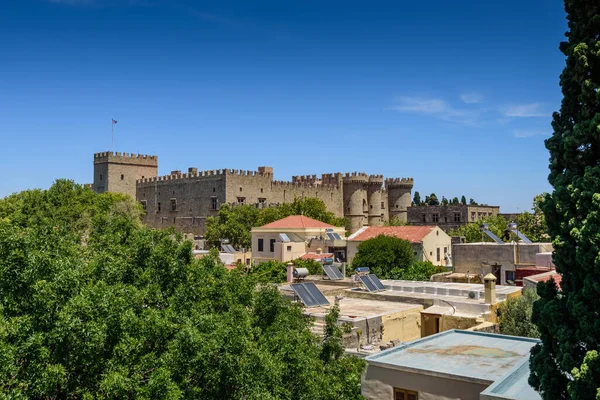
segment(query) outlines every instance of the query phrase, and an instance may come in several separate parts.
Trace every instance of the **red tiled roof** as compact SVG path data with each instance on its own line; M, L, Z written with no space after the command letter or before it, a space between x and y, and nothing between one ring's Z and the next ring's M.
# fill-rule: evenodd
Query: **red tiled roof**
M546 282L550 280L550 278L553 278L557 286L560 288L560 284L562 279L562 275L561 275L557 273L553 274L544 276L532 276L528 277L528 278L537 282Z
M369 226L363 228L348 238L348 240L363 241L376 237L380 235L391 236L410 241L411 243L420 243L426 235L436 228L435 226Z
M270 223L263 226L260 228L277 229L286 229L309 228L335 228L335 226L301 215L293 215Z
M324 258L333 258L334 255L331 253L323 253L319 254L313 253L307 253L300 257L300 259L309 260L307 259L316 260L320 260Z

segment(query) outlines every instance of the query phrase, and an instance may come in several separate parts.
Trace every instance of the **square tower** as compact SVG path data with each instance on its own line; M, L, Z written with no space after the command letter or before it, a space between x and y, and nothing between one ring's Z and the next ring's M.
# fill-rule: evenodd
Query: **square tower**
M96 193L113 192L126 194L136 198L136 181L141 179L155 177L157 176L158 168L158 156L132 154L116 152L103 152L94 154L94 174L93 189Z

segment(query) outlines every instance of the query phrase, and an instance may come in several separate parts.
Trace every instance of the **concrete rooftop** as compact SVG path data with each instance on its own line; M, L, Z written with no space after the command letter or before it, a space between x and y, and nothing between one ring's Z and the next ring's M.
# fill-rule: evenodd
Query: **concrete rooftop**
M539 341L535 339L468 331L450 330L414 341L365 358L369 364L386 368L395 369L480 383L490 384L501 378L516 366L522 364L524 360L528 359L530 349Z
M529 366L529 360L525 359L523 363L517 366L510 371L503 377L498 380L481 393L481 400L518 400L522 399L533 400L540 400L542 399L539 393L534 390L528 383L528 378L530 373Z
M417 312L424 307L418 304L414 304L398 302L392 302L377 300L371 300L359 298L352 298L344 297L340 303L340 319L352 319L356 317L373 317L386 315L405 311L413 309ZM319 319L324 317L329 312L329 308L313 307L305 309L305 314L314 316ZM335 298L332 296L325 296L331 305L334 305Z

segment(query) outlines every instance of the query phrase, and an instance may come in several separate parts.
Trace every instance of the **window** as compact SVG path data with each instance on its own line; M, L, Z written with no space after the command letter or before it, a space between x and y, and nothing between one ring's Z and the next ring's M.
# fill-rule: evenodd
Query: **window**
M292 246L290 245L287 246L287 251L292 251Z
M394 388L394 400L418 400L418 392L404 389Z
M439 222L439 214L435 213L433 214L432 215L432 222L437 222L435 223Z
M444 255L448 254L447 253L447 247L444 247Z
M436 251L436 260L439 262L441 259L440 248L437 248Z
M461 214L459 213L454 213L454 222L461 222Z
M514 283L516 278L515 271L505 271L505 279L507 284L509 281Z
M261 187L260 192L263 193L263 188L262 189Z
M217 197L211 197L211 209L213 210L217 210L218 208L218 202Z
M274 239L270 239L269 246L270 246L269 248L270 250L268 251L273 252L274 252L274 249L276 240Z
M471 212L471 220L474 221L475 221L476 212L475 214L475 212Z
M381 202L381 209L385 209L385 207L384 202Z
M245 204L246 198L244 197L238 197L237 200L238 204L242 204L241 205Z
M212 190L214 193L216 190L216 188L213 187Z
M145 200L144 200L140 201L140 202L144 211L148 210L147 209L147 201Z
M142 179L144 179L146 177L142 175L141 178Z
M258 239L258 251L261 252L264 250L264 239Z
M266 198L258 198L258 202L260 205L264 205L266 202Z
M373 205L370 205L370 209L373 209Z
M422 218L422 222L424 223L428 222L426 220L426 215L424 212L421 216Z
M159 201L157 204L157 212L160 212L161 210L161 204Z
M242 187L240 185L240 193L242 191Z
M100 174L99 179L102 180L103 180L103 176L104 175Z
M124 180L124 174L121 174L121 178L120 176L121 180Z
M177 211L177 200L173 198L171 199L170 200L171 206L171 210L173 211Z

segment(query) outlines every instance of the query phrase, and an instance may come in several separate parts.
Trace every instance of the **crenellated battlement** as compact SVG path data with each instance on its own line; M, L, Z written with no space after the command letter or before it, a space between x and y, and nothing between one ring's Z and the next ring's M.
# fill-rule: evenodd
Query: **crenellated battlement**
M383 185L384 179L383 175L369 175L368 180L369 184L372 185L379 185L379 186Z
M157 182L176 180L182 180L209 177L230 175L231 176L241 176L250 177L254 176L267 177L271 177L273 173L247 170L223 169L199 171L193 167L189 167L187 173L182 173L180 170L176 170L167 175L142 179L137 181L138 184L143 183Z
M414 185L414 179L409 177L407 178L389 178L385 179L385 185L387 188L398 187L406 188L411 189Z
M292 176L292 182L297 183L303 183L318 184L321 182L317 177L317 175L312 175Z
M345 183L367 183L369 179L369 175L363 172L356 172L356 171L351 173L347 172L343 177L344 184Z
M326 184L305 182L295 181L297 182L291 181L272 181L272 186L278 187L293 188L301 188L314 189L318 190L320 189L326 191L339 190L339 187L336 185Z
M111 163L134 164L152 166L158 166L158 156L152 155L147 155L131 153L111 152L102 152L94 154L94 164L107 163Z

